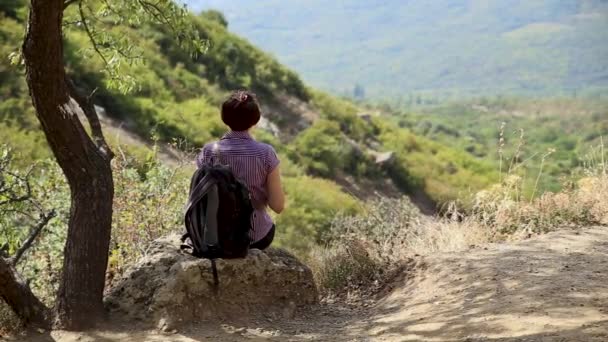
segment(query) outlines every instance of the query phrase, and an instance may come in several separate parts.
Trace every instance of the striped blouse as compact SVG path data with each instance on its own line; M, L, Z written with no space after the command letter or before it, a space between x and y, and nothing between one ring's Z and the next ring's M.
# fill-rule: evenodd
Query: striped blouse
M224 165L229 165L235 175L247 185L252 197L252 202L255 209L252 215L250 238L253 244L267 235L274 223L265 209L268 203L267 177L280 163L273 146L255 141L248 132L230 131L223 136L219 142L214 142L205 145L197 157L197 167L213 163L213 158L219 155L219 162ZM218 144L218 153L214 153L214 146Z

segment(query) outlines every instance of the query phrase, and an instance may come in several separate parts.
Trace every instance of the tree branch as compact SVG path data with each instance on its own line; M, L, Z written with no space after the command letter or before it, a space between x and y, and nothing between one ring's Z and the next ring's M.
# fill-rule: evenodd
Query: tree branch
M19 261L23 255L31 246L42 230L48 223L50 220L56 216L55 210L51 210L49 213L41 215L40 220L36 226L32 230L30 234L19 249L15 253L9 260L9 262L13 267L16 266Z
M138 0L138 1L144 10L158 21L159 23L164 24L169 26L171 30L175 35L179 37L179 31L175 27L172 22L164 13L158 6L159 5L143 0ZM153 12L156 11L156 13Z
M79 1L78 6L79 13L81 20L82 23L86 33L90 40L94 50L99 56L102 60L106 66L109 66L109 63L103 54L99 49L98 45L94 36L87 23L86 19L82 5L82 1L78 0L74 1Z
M12 265L5 258L0 258L0 296L23 321L27 324L31 324L35 326L46 328L50 327L50 311L32 292L27 283L23 281Z
M10 244L6 243L0 247L0 258L7 258L9 257L8 253L9 245Z
M12 204L26 201L31 199L32 195L31 188L29 182L29 177L34 168L35 165L32 165L26 173L25 176L20 176L19 174L0 168L0 169L4 174L9 175L13 177L20 183L25 186L25 194L19 195L15 192L14 187L19 186L14 184L4 187L6 183L3 178L1 183L0 194L8 193L6 200L0 201L0 206L3 206L7 204Z
M78 103L87 119L90 127L93 140L98 149L104 156L110 160L114 157L114 154L107 143L104 137L98 115L95 109L92 99L96 90L94 90L89 96L83 96L78 90L73 82L69 79L66 80L71 97Z

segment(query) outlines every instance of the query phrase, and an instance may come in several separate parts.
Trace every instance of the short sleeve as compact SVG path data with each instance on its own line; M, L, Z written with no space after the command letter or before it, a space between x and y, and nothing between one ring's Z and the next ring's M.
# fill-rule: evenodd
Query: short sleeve
M269 145L268 144L267 157L266 155L265 165L267 173L270 174L280 163L279 159L273 147Z

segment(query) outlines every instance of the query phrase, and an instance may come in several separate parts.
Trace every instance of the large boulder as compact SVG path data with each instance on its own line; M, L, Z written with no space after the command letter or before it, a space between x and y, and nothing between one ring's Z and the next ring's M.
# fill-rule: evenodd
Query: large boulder
M266 317L294 316L300 308L316 303L318 299L317 291L310 269L290 254L280 249L271 248L266 251L251 250L245 259L216 260L220 286L214 287L210 261L206 259L198 259L179 250L179 236L173 235L155 241L150 247L146 256L128 270L112 287L106 299L106 305L111 311L151 323L164 330L176 328L182 323L204 320L218 320L234 318L254 317L262 314Z

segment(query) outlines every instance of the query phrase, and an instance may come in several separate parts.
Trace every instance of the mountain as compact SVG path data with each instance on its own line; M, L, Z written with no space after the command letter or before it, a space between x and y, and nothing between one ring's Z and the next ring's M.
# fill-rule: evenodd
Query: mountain
M186 0L194 11L213 7L225 13L231 30L249 39L255 44L277 56L282 62L295 69L312 85L341 94L414 102L417 96L436 98L505 94L542 95L568 95L584 93L597 93L608 88L608 0L529 0L523 1L501 0L436 0L432 1L412 0L346 0L342 1L298 0L285 1L277 0Z

